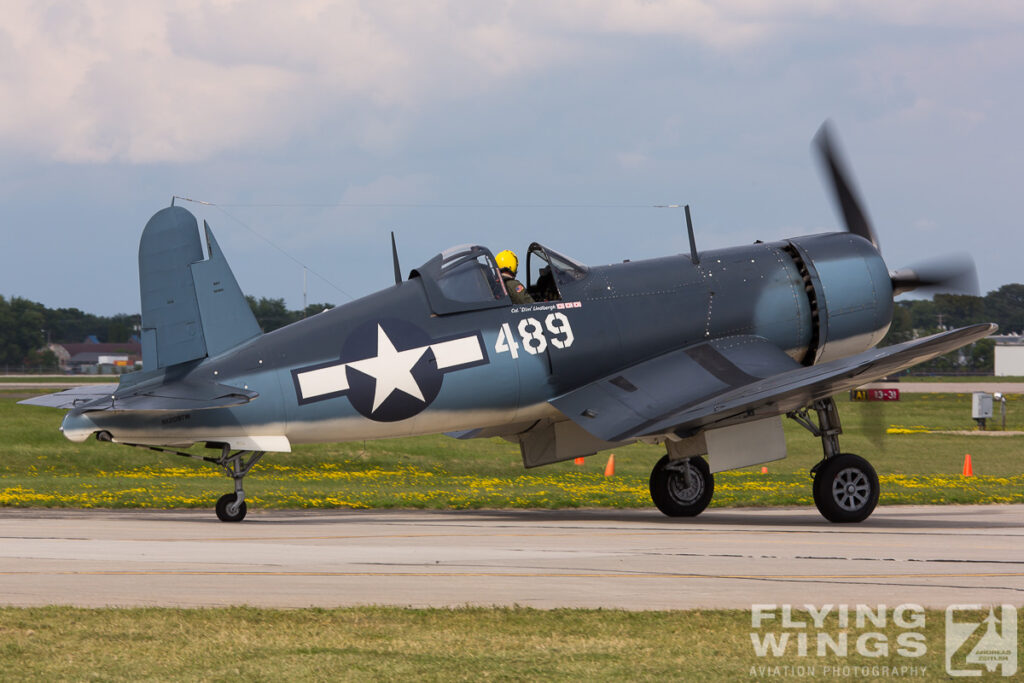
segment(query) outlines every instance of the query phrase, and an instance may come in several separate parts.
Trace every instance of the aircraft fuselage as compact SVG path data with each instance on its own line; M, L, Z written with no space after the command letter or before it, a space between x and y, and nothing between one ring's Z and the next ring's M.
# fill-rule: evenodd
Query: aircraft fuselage
M69 412L62 428L66 436L76 441L105 430L118 442L177 445L237 436L286 437L288 443L336 442L530 424L558 413L547 401L575 387L643 360L704 341L742 335L761 336L805 365L858 353L876 344L887 331L892 311L892 291L886 267L870 242L849 233L831 233L701 253L697 265L686 254L589 268L583 278L559 283L560 299L520 305L505 303L439 315L421 276L261 336L217 356L164 370L168 379L216 382L257 392L259 397L244 405L196 410Z

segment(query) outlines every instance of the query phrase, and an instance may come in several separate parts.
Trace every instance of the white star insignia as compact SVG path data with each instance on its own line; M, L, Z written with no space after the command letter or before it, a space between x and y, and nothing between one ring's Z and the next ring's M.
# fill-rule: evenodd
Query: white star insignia
M424 354L428 347L415 348L398 352L382 327L378 323L377 330L377 356L349 363L348 367L375 378L374 402L371 412L375 412L395 391L401 391L421 401L425 400L418 384L412 374L411 370Z
M347 373L349 367L374 379L375 383L373 403L370 413L377 411L397 390L426 404L422 390L412 373L412 369L430 349L434 354L436 370L443 373L486 362L481 339L478 333L437 342L399 352L383 327L377 324L377 351L375 356L353 361L324 364L306 369L294 370L300 402L316 401L348 392L350 388Z

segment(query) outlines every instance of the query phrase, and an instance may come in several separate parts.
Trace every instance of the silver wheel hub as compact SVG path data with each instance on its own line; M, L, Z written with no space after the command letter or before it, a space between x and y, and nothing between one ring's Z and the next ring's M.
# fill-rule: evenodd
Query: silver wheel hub
M857 468L846 468L837 473L832 486L833 498L839 507L850 512L860 510L867 502L871 493L871 483L863 471Z
M672 471L668 481L668 493L675 502L682 505L688 505L693 503L699 499L704 490L704 481L699 471L688 464L689 470L690 486L686 485L686 477L682 471Z

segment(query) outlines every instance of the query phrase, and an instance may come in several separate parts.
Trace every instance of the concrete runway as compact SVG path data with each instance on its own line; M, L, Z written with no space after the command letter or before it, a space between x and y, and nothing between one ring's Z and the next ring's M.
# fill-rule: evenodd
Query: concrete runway
M1024 506L880 506L868 521L859 525L830 525L812 508L712 510L693 520L671 520L654 511L339 511L253 511L243 524L220 524L211 511L114 511L0 510L0 605L152 606L216 606L245 604L272 607L376 605L423 606L498 605L648 609L725 607L747 609L754 603L895 605L910 602L937 608L960 603L1024 603Z

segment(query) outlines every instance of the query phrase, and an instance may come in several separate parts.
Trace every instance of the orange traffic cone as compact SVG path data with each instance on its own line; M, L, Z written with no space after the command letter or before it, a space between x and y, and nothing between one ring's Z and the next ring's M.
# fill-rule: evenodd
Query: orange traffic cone
M585 460L584 457L576 457L574 460L574 464L580 466L584 465Z
M604 473L604 477L610 477L614 475L615 465L615 457L613 453L609 457Z
M769 469L765 466L762 466L761 471L762 474L767 474L768 470Z
M971 456L969 453L965 455L962 476L973 476L973 472Z

